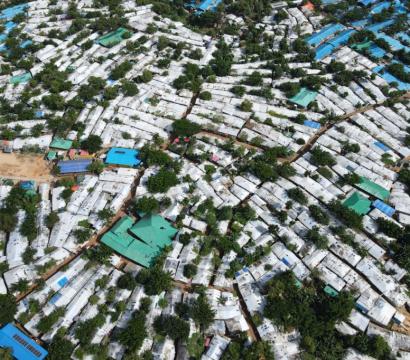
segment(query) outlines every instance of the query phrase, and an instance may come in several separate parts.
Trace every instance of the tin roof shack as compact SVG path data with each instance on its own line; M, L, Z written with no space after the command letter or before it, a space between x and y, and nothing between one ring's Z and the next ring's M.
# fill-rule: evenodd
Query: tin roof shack
M367 214L370 210L371 205L371 201L366 198L357 192L354 192L350 197L343 202L343 205L354 211L359 215L363 215Z
M123 166L136 167L142 162L138 159L139 151L134 149L120 148L111 148L108 152L105 161L106 164Z
M13 325L12 324L8 324L0 330L0 348L11 348L13 357L19 360L40 360L44 359L48 354L48 352L27 336Z
M125 216L118 221L111 230L102 237L102 242L124 256L142 265L147 267L151 266L154 259L164 247L170 245L172 237L178 232L164 219L158 215L149 215L144 217L134 225L132 217Z

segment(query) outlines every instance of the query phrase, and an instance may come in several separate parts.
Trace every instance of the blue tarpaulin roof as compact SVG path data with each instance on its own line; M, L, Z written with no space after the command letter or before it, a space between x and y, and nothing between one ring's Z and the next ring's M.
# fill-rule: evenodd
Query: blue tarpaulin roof
M0 348L11 348L13 357L19 360L43 360L47 356L48 352L40 346L34 341L13 325L12 324L8 324L1 329L0 330Z
M383 212L385 214L390 217L392 217L395 212L395 209L390 206L386 204L382 201L378 199L374 201L372 205L376 208Z
M387 9L391 6L391 2L389 1L384 1L382 2L377 4L371 9L371 13L376 14L380 13L381 12L385 9Z
M386 53L386 51L378 46L374 44L372 44L368 49L370 55L376 58L382 58Z
M372 4L377 2L379 0L359 0L359 3L363 4L365 6Z
M306 39L306 41L309 45L313 46L317 46L318 45L326 39L337 32L345 29L345 27L341 24L330 24L326 26L323 29L318 32L313 34Z
M333 46L327 43L326 43L324 44L323 44L316 49L315 58L315 60L321 60L332 53L334 49L334 47Z
M24 12L25 10L28 6L28 4L20 4L15 6L9 7L5 9L0 12L0 20L9 20L13 18L17 15Z
M134 149L122 148L111 148L108 152L105 160L106 164L121 165L133 167L137 166L142 162L138 157L139 151Z
M77 159L79 160L74 160L62 161L58 162L58 166L61 174L73 173L86 172L88 171L88 166L92 163L92 159Z
M377 32L393 24L394 22L394 20L390 19L392 20L387 20L383 22L379 23L377 23L367 26L365 29L369 31L376 32Z
M407 51L410 51L410 48L404 45L399 41L390 36L383 33L377 33L376 36L379 39L381 39L387 42L392 50L395 51L397 51L403 49Z
M406 91L410 90L410 83L407 83L403 82L388 72L386 71L382 72L384 66L380 65L382 66L378 66L375 68L371 70L376 73L390 84L391 83L395 82L398 84L397 87L399 90L403 90Z
M390 150L390 148L383 143L378 141L374 142L374 145L378 147L384 151L386 152Z
M356 30L349 29L344 31L343 31L332 39L327 42L328 43L335 47L338 47L347 43L349 39L356 31Z
M63 287L66 283L67 285L68 281L67 277L63 276L65 277L62 278L57 282L60 287Z
M315 129L320 129L321 126L320 123L319 123L315 121L309 120L305 120L304 123L304 125Z

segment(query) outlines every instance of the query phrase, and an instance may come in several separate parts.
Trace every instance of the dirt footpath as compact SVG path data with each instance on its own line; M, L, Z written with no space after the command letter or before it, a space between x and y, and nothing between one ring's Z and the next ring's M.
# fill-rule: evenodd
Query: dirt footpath
M6 178L16 180L34 180L38 182L47 182L51 181L53 177L50 172L51 168L48 162L44 160L42 155L30 154L22 154L16 153L8 154L0 152L0 178Z

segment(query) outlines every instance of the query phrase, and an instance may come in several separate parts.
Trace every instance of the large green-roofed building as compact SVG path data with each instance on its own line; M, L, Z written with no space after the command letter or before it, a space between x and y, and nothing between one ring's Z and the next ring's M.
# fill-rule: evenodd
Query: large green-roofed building
M154 260L160 253L164 247L171 244L172 238L178 231L159 215L147 215L134 225L133 219L129 216L125 216L118 221L109 232L103 235L101 241L118 253L131 260L146 267L152 266Z
M381 186L375 183L364 177L360 177L360 181L356 186L367 193L372 195L381 200L385 201L389 198L390 194L390 192Z
M99 44L105 47L111 47L116 45L121 42L124 38L124 34L129 33L131 33L126 29L121 27L116 30L100 37L98 40Z
M363 196L357 192L354 192L352 195L343 202L343 205L354 211L359 215L363 215L367 214L370 210L371 205L371 201Z
M317 95L317 92L309 90L306 88L301 88L301 89L296 95L289 99L289 101L300 106L305 108L313 101L314 101Z

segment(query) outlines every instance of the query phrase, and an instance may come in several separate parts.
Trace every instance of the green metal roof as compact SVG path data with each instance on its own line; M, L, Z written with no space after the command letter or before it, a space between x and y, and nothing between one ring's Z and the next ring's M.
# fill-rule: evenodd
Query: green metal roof
M47 159L50 160L54 160L56 158L57 154L57 152L53 151L49 151L47 154Z
M381 186L375 183L364 177L360 177L360 183L357 184L357 188L358 187L362 190L384 201L388 199L390 195L390 192Z
M100 37L98 41L99 44L106 47L110 47L115 45L119 43L123 40L123 35L128 32L130 32L130 31L124 28L121 27L116 30Z
M313 101L314 101L318 93L314 91L308 90L309 89L303 87L295 96L289 99L289 101L298 105L305 108Z
M360 50L368 48L372 45L372 41L367 41L360 43L356 43L351 46L353 49L357 49Z
M171 240L173 236L178 232L172 225L159 215L146 215L130 229L131 232L146 243L154 247L161 248L171 244Z
M29 82L32 77L32 75L28 72L20 75L18 75L12 76L9 81L12 84L19 84Z
M147 267L151 266L154 260L160 253L164 246L171 244L171 238L176 234L177 230L172 227L168 222L158 215L145 216L136 225L131 217L125 216L116 223L109 232L103 235L101 241L115 251L127 258L135 262ZM139 237L138 240L133 234Z
M328 285L327 284L324 288L324 292L328 295L332 297L336 297L338 295L338 291L335 290L335 289Z
M49 147L51 148L55 148L64 150L68 150L70 149L72 145L72 141L70 140L63 139L59 138L54 138L51 143Z
M370 209L371 203L372 202L357 192L354 192L350 197L343 202L343 205L356 212L356 213L360 215L364 215L368 213Z

